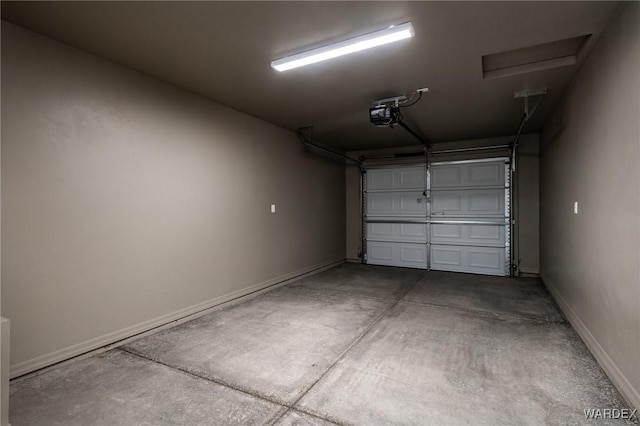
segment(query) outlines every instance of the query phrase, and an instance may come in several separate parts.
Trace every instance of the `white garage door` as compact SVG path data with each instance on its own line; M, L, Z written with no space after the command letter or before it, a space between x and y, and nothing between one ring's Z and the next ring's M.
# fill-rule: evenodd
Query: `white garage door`
M509 168L504 159L491 159L451 162L433 163L428 166L371 168L365 175L365 233L366 245L365 262L372 264L495 275L510 275L510 241Z
M379 265L400 266L426 269L428 253L427 236L427 204L425 194L427 173L425 166L384 168L368 170L366 174L365 198L366 216L366 263Z
M510 262L508 249L509 245L509 168L504 160L497 160L477 161L431 164L431 215L430 266L432 270L454 271L493 275L506 275L510 273L508 266Z

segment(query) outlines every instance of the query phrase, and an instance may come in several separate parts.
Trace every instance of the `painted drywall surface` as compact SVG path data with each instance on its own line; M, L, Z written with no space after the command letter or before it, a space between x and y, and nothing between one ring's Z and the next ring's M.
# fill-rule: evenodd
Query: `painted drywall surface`
M10 24L2 22L2 282L2 312L12 323L12 366L47 354L289 273L344 258L345 165L305 152L295 134ZM270 213L270 204L276 204L276 214Z
M518 148L517 174L518 178L518 212L517 219L519 242L519 265L520 273L527 274L539 274L539 268L539 191L539 136L535 134L524 135Z
M362 200L360 195L361 191L361 181L362 175L359 167L348 165L346 168L346 244L346 256L349 261L360 262L362 239L361 218L362 212Z
M520 206L519 219L519 231L520 267L522 272L533 274L539 273L538 192L538 152L539 138L537 134L523 134L519 140L518 167L518 201ZM360 184L361 174L356 167L348 166L346 180L347 205L346 244L347 259L357 259L362 241L360 190ZM494 138L449 142L435 146L433 150L453 149L473 147L504 145L513 139L509 137ZM411 146L378 150L360 151L348 153L353 159L362 156L381 156L397 153L420 152L422 146ZM448 157L438 157L438 161L486 157L486 152L482 154L467 153L452 155ZM509 155L505 149L501 151L492 151L496 155ZM400 162L409 162L422 161L421 159L407 159Z
M617 18L612 22L581 69L541 135L541 200L540 204L541 242L541 273L545 282L553 288L597 342L635 391L636 399L640 391L640 82L640 4L631 2L623 5ZM575 200L579 203L577 216L572 212Z

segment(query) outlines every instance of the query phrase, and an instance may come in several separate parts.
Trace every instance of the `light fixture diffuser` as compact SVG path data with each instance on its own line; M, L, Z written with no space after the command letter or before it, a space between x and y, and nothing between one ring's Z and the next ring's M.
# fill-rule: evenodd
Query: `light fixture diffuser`
M410 21L399 25L389 27L389 28L347 40L318 48L272 61L270 66L279 71L284 71L330 59L375 47L409 38L414 36L414 29Z

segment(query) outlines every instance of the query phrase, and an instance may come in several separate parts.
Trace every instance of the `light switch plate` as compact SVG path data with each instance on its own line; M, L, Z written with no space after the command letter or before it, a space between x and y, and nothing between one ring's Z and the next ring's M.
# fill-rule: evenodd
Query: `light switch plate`
M578 213L578 203L579 202L575 201L573 207L573 213L577 215Z
M271 204L271 213L275 213L276 211L276 206L275 204Z

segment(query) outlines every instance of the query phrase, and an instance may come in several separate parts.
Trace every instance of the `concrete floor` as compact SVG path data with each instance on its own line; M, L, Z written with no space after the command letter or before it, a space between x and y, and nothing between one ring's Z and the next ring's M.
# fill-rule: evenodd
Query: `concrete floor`
M408 424L460 425L465 424L639 424L622 420L586 420L583 409L627 407L538 279L517 279L346 264L232 306L96 356L65 363L13 381L10 393L10 420L13 425L216 425L249 424L306 425L354 424L371 425Z

